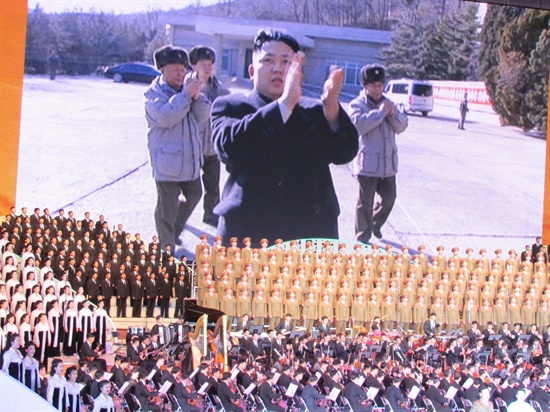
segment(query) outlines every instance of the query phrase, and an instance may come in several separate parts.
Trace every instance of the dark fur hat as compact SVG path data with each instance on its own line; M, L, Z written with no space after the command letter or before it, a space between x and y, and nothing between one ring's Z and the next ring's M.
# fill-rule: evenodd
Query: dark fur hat
M361 70L360 77L362 85L364 86L370 83L380 82L385 84L385 71L384 67L378 64L369 64L364 66Z
M188 67L189 58L186 50L180 47L170 46L172 45L166 45L156 50L154 54L155 65L159 69L169 64L182 64Z
M189 53L189 60L192 65L196 64L201 60L209 60L213 63L215 63L216 55L215 50L212 48L207 46L197 45L192 48Z

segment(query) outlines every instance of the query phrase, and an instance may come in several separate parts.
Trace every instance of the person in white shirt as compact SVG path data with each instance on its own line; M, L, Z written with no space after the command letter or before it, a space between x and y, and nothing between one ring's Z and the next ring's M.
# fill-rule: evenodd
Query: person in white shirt
M112 387L110 381L104 380L99 383L99 388L101 392L99 396L94 400L93 412L115 412L115 407L113 399L110 395Z
M81 384L77 383L76 380L78 375L78 371L76 367L72 366L67 369L65 373L65 377L67 380L67 391L69 400L68 411L71 412L81 412L81 397L80 393L81 389Z
M10 348L4 353L3 358L3 365L2 370L7 373L15 379L22 382L23 380L23 367L22 363L23 357L19 349L21 345L21 341L20 337L17 333L13 333L9 338Z
M29 344L32 344L33 338L31 327L30 323L29 322L30 317L28 313L25 312L23 316L22 315L21 320L19 328L19 334L21 338L22 342L22 347L27 348Z
M36 349L34 344L31 342L27 344L26 351L26 356L24 357L22 362L23 366L23 382L27 387L33 391L38 393L41 387L41 381L39 375L39 363L34 357Z
M63 350L65 355L68 356L74 355L76 351L76 334L78 326L78 313L75 308L75 302L76 301L72 300L68 302L66 311L65 311L63 319L63 327L65 332L64 336L63 345Z
M13 256L8 256L2 270L2 280L5 281L11 277L9 275L15 271L17 274L17 268L15 265L15 257Z
M108 316L106 311L104 308L106 302L102 299L98 300L98 305L93 314L92 322L93 332L96 336L96 340L97 344L103 348L105 348L106 342L107 329L108 321Z
M56 357L52 362L51 378L48 381L46 396L47 401L51 403L55 408L62 412L66 412L69 403L67 389L67 380L63 375L64 365L62 360Z
M43 297L40 293L40 285L38 284L34 285L32 289L32 293L30 295L27 300L27 309L30 315L33 307L35 307L33 304L38 301L43 301Z
M36 356L37 360L41 363L47 364L47 360L50 352L49 346L51 345L51 333L50 328L47 321L47 317L45 313L41 313L38 318L38 322L34 330L34 336L33 341L36 346L37 352Z
M55 292L55 288L56 284L54 280L53 279L53 273L51 270L45 274L44 283L43 281L41 293L45 297L47 291L49 287L53 287Z
M29 298L32 293L34 287L39 285L36 279L36 275L35 272L31 271L23 275L24 279L25 279L24 286L24 293L27 298Z
M60 348L63 335L63 331L62 320L61 315L59 311L59 304L57 301L53 301L48 304L47 312L48 324L50 329L51 335L51 339L50 352L51 356L60 356Z
M9 313L6 318L6 323L4 326L4 332L5 336L9 339L9 334L18 334L19 330L15 323L15 316L13 313Z
M507 412L536 412L535 410L526 400L530 393L529 389L523 388L518 388L516 395L516 400L508 405Z

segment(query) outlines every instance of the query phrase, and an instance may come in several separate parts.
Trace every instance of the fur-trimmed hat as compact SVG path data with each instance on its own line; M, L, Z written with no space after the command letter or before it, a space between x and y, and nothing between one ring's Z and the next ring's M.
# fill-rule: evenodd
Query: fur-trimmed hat
M209 60L213 63L215 63L216 55L215 50L210 47L201 45L197 45L192 48L189 53L189 60L192 65L196 64L201 60Z
M155 65L159 69L169 64L181 64L188 67L189 60L188 55L186 50L180 47L170 46L172 45L166 45L156 50L154 54Z
M364 86L370 83L380 82L383 83L385 82L385 71L384 67L378 64L369 64L364 66L361 70L360 75L361 82Z

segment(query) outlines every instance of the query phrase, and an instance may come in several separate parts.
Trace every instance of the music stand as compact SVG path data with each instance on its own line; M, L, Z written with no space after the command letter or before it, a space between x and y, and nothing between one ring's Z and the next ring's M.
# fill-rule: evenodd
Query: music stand
M457 328L457 329L452 330L450 333L451 336L455 337L462 336L463 334L463 333L462 329Z
M490 341L497 341L503 336L499 334L493 334L495 335L490 335L488 339Z
M518 340L525 340L529 341L530 340L532 335L520 335L518 338Z
M481 362L483 357L485 358L485 366L487 366L489 356L491 352L487 351L485 352L479 352L477 355L478 358Z
M372 352L377 352L375 353L381 352L381 351L383 347L382 345L370 345L368 350L370 350Z
M313 340L318 340L320 335L320 331L318 330L312 330L311 333L311 337L312 335Z
M197 394L201 395L205 395L209 389L212 385L210 383L206 382L200 387L200 388L197 392Z
M263 325L254 325L249 328L249 330L251 335L255 334L253 333L257 333L260 335L262 334L264 327Z
M289 337L291 339L293 339L297 337L300 338L304 335L304 331L292 331Z

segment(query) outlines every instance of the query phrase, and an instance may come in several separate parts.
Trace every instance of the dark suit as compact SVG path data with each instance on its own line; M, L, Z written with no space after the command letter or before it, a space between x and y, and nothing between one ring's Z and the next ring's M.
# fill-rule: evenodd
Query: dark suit
M126 308L127 300L130 291L129 284L128 280L119 280L117 284L117 317L126 317Z
M353 382L349 382L345 387L342 394L348 401L354 412L367 412L373 408L365 406L359 401L362 399L366 399L366 393L362 390L360 386Z
M276 393L270 382L264 382L259 386L258 391L258 395L263 402L268 412L269 411L284 412L285 409L278 405L273 404L272 401L277 401L282 397Z
M166 318L170 317L169 316L168 311L169 307L170 299L172 295L172 284L170 279L167 280L162 278L159 282L159 305L161 310L160 315Z
M240 396L232 392L227 383L223 382L219 382L217 390L217 395L219 398L226 411L243 412L242 408L235 405L231 402L231 399L239 400Z
M404 412L410 410L404 408L399 405L398 401L404 402L406 403L408 401L399 388L392 384L387 388L385 392L385 396L392 408L393 412Z
M540 387L533 391L532 398L534 401L538 402L540 406L542 411L549 411L550 409L550 394L544 389Z
M439 327L441 326L435 321L433 321L433 326L431 318L426 321L425 322L423 326L424 333L428 336L431 336L436 334L438 326Z
M147 308L147 317L153 317L154 309L158 293L159 287L158 282L156 279L153 284L153 280L148 280L146 286Z
M307 407L310 412L325 412L327 408L324 408L317 406L315 400L318 399L326 399L326 396L319 394L311 384L307 384L304 388L301 398L302 398Z
M443 396L437 387L433 386L429 386L425 394L428 399L433 403L436 412L451 412L451 408L442 405L449 402L449 400L443 397Z
M337 220L339 207L329 168L329 164L346 164L356 156L358 149L357 131L344 111L340 108L338 132L332 132L325 119L322 104L317 100L302 98L285 125L277 102L270 102L253 89L249 97L233 95L218 98L213 104L212 111L213 138L216 152L229 171L221 202L213 211L221 217L217 230L227 243L231 236L243 237L249 236L257 242L264 237L290 239L309 237L338 238Z
M200 409L194 406L190 405L188 399L195 399L199 396L195 393L190 393L184 386L182 382L179 382L175 387L174 391L174 395L178 401L178 402L181 407L182 411L200 411Z
M137 281L133 281L131 286L132 292L132 317L141 317L142 304L144 295L145 287L143 282L139 280L139 286Z

